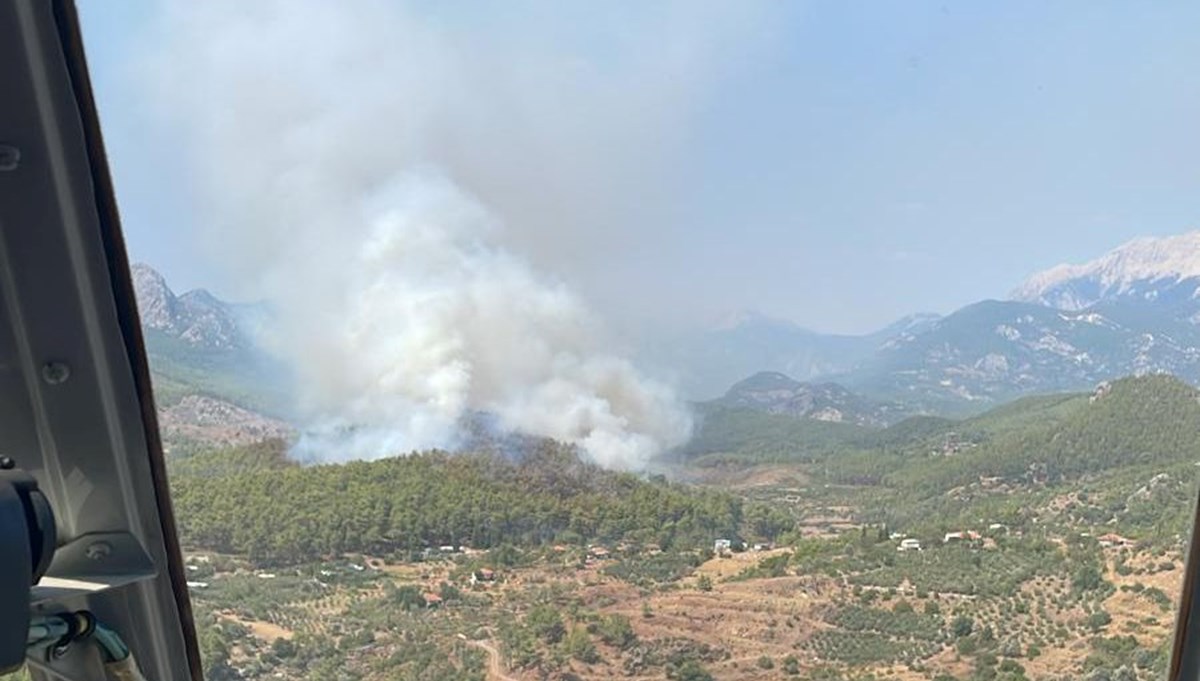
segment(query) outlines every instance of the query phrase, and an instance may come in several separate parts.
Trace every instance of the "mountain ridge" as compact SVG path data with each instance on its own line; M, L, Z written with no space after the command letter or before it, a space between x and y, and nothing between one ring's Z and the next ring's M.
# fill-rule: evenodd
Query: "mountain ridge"
M1025 302L1035 302L1060 309L1078 311L1103 301L1121 298L1151 301L1169 297L1179 300L1195 300L1200 293L1200 230L1164 237L1140 237L1129 241L1093 260L1080 264L1060 264L1032 275L1011 292L1010 298Z
M237 427L248 433L261 431L277 435L284 427L280 420L288 415L287 371L257 345L253 331L267 312L262 305L228 303L205 289L195 289L176 295L163 275L143 262L131 267L135 292L157 403L167 431L174 435L187 435L187 439L220 442L238 441L236 436L211 430L211 418L201 416L208 413L236 414Z
M875 402L854 393L839 384L830 382L812 383L798 381L780 372L764 371L753 375L735 384L720 398L712 403L730 408L743 408L772 414L837 423L848 423L861 426L881 427L900 420L906 413L899 405Z
M234 305L222 301L205 289L195 289L176 295L163 275L147 264L135 263L131 268L136 298L143 327L181 340L191 345L211 349L248 348L253 342L240 327L238 311Z

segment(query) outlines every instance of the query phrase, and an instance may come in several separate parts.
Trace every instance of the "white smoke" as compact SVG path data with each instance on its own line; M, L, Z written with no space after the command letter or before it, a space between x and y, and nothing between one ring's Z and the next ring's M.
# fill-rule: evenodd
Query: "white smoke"
M538 278L528 265L493 244L488 236L497 229L484 210L445 179L425 173L400 176L365 197L349 213L362 230L353 237L340 275L291 284L308 292L304 299L325 298L327 303L316 310L300 300L285 308L276 347L295 364L315 428L300 444L304 454L369 457L451 442L461 418L469 409L495 413L503 427L579 443L592 458L606 466L636 469L660 449L680 443L690 433L690 420L668 389L639 375L628 362L604 354L598 346L599 330L569 291Z
M578 443L595 461L610 467L639 468L657 451L682 443L690 435L691 418L669 388L642 375L628 362L605 351L604 329L564 285L538 271L504 244L516 243L542 253L537 244L552 241L567 249L589 243L571 236L574 224L551 225L552 218L617 218L606 199L655 165L653 152L670 121L655 119L688 93L690 73L702 65L689 41L677 39L657 72L626 89L629 108L590 112L620 90L621 73L562 78L581 69L482 49L390 3L290 1L180 3L164 13L163 42L146 64L154 101L176 126L190 152L205 227L237 280L274 303L278 316L268 342L297 372L300 408L309 432L299 445L307 456L325 459L369 458L452 443L461 417L475 410L495 414L503 427ZM518 200L505 215L529 217L530 226L503 224L463 186L479 186L487 196L502 196L507 177ZM617 162L607 149L618 141L631 150ZM523 60L520 69L500 66L507 58ZM561 208L577 199L583 211ZM644 107L652 93L658 106Z

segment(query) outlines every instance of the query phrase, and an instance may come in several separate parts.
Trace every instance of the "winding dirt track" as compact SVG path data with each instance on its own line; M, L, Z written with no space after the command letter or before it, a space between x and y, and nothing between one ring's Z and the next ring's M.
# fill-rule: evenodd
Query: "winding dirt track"
M487 652L489 657L488 668L488 677L493 681L522 681L516 677L508 675L504 670L500 654L497 648L489 642L481 641L471 641L470 644L482 649Z

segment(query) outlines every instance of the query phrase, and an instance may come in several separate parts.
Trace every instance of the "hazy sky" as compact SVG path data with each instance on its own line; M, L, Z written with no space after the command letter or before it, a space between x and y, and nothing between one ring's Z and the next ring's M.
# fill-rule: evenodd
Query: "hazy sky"
M1200 4L1107 2L883 3L830 1L813 3L628 3L557 10L562 3L512 2L481 9L422 2L408 8L457 57L475 90L439 136L439 161L487 149L455 178L512 229L507 247L578 290L610 319L708 323L737 310L755 309L821 330L865 332L915 310L945 312L978 299L1003 296L1027 274L1059 262L1089 259L1132 237L1200 227ZM131 255L162 269L177 289L205 286L227 296L251 295L220 268L221 248L205 241L204 207L193 187L192 171L177 130L163 123L144 72L171 29L157 1L80 0L88 53Z

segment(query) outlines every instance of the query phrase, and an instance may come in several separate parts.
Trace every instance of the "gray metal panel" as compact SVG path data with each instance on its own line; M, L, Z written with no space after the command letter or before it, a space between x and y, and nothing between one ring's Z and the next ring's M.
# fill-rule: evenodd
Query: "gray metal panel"
M50 597L38 604L39 610L90 609L125 637L148 678L163 681L192 679L196 661L185 593L176 588L182 576L166 495L145 365L132 306L127 267L111 201L95 117L71 5L41 0L16 0L0 3L0 143L20 152L15 167L0 171L0 449L37 477L57 516L61 543L73 545L72 556L94 567L60 561L58 577L69 577L72 570L104 575L130 575L133 583L109 589ZM104 678L95 656L77 649L55 664L75 678Z

